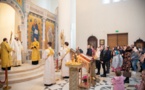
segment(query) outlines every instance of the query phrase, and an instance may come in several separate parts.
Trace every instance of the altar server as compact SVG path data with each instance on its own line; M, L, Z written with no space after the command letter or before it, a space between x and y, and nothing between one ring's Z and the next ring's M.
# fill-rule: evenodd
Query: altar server
M32 53L31 57L32 63L32 65L36 65L40 62L38 62L40 58L39 45L39 43L35 37L34 40L34 41L31 45Z
M51 48L52 44L51 42L48 42L48 46L47 44L48 48L44 51L43 58L45 61L44 75L44 85L46 86L50 86L54 84L55 84L55 72L54 59L54 50Z
M61 69L62 77L65 78L69 78L69 68L65 65L67 61L68 63L71 59L70 54L70 48L68 47L69 43L67 42L64 43L64 48L62 52L61 61L62 59L62 65Z
M7 40L7 38L4 38L2 43L1 44L1 63L2 65L1 66L2 70L5 70L7 66L8 71L9 70L11 70L11 57L10 53L12 50L12 49L8 43ZM13 51L14 51L14 50L13 49Z

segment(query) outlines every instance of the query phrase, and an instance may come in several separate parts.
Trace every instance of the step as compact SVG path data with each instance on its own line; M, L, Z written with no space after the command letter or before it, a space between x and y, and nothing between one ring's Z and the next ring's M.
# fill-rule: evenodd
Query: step
M44 70L44 66L42 66L33 70L29 70L24 72L14 73L8 73L8 77L9 79L13 78L24 77L28 75L32 75L38 72L42 72ZM5 76L5 74L2 74L0 77L4 78Z
M39 63L39 65L31 65L30 63L26 63L24 64L20 67L12 67L11 71L8 71L8 78L9 84L11 84L23 82L31 80L36 79L43 76L44 70L44 63L40 62L42 63ZM5 77L5 73L6 72L2 71L0 73L0 80L3 81Z
M10 74L15 73L27 72L27 71L36 69L42 66L43 64L44 66L44 62L42 61L40 61L38 65L32 65L30 61L28 62L23 64L19 67L11 67L11 70L7 72ZM0 69L0 75L4 74L6 72Z

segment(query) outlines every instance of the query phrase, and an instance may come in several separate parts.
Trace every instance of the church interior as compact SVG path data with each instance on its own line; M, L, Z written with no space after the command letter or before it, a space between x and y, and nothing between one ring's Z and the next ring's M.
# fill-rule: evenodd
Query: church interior
M0 0L0 90L145 90L145 0ZM116 78L123 78L123 80L119 82L115 82ZM121 74L118 76L116 75Z

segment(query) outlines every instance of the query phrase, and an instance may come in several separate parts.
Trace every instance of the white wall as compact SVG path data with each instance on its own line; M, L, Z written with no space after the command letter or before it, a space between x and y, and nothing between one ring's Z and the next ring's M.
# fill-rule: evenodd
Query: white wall
M59 11L58 16L58 24L59 36L61 32L64 32L65 40L66 41L69 43L69 47L74 48L72 49L76 49L76 0L59 0L59 4L58 11ZM59 49L60 47L62 45L59 45Z
M71 32L70 36L71 34L71 44L70 42L71 46L71 49L72 47L75 51L76 47L76 1L78 0L71 0L71 7L70 5L71 9L71 14L70 19L71 17L71 24L70 22L71 26L71 29L70 34Z
M15 30L15 10L10 6L6 4L2 3L0 3L0 44L3 40L3 38L7 38L9 41L10 38L10 34L12 30L13 34Z
M104 0L77 0L77 33L77 46L80 46L86 53L87 41L88 37L92 35L96 36L98 38L98 42L100 38L101 39L105 39L105 43L107 46L107 34L111 33L115 33L115 30L119 30L119 33L122 33L127 32L129 37L129 45L133 44L133 42L139 38L145 40L145 0L120 0L120 2L116 2L116 3L111 2L110 4L103 4L102 1ZM99 44L99 42L97 43Z
M39 6L40 7L41 7L49 11L51 11L51 3L50 5L51 1L52 0L31 0L31 2Z
M57 9L58 5L58 0L52 0L51 3L51 12L55 14L57 13L56 7Z
M55 14L55 10L58 6L58 0L31 0L31 2L38 6L43 8L49 11L50 11L50 12Z
M71 33L70 35L71 29L70 31L71 27L71 0L61 0L63 1L59 0L59 4L58 13L59 11L58 16L58 24L59 36L62 31L64 32L65 40L66 41L70 44L71 42Z

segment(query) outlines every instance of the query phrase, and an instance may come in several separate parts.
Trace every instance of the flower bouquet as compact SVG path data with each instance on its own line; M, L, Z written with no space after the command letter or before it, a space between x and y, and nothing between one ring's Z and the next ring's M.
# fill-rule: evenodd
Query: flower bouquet
M86 75L82 77L82 79L85 85L86 85L88 80L88 76Z
M89 77L88 75L84 75L81 79L83 82L80 83L79 87L82 88L89 90L88 89L90 88L89 79L88 81Z

